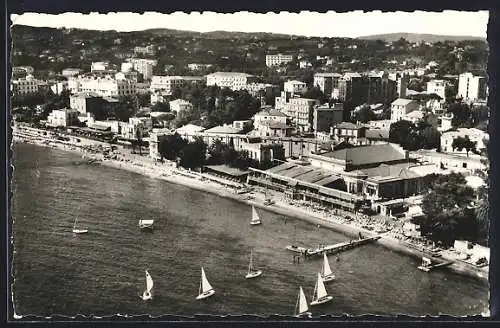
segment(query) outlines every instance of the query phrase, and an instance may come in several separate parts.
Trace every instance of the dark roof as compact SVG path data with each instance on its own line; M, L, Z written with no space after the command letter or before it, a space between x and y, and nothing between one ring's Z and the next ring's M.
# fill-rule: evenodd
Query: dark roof
M406 155L404 150L398 149L397 145L391 144L381 144L381 145L359 146L361 147L347 148L318 155L346 161L348 164L355 165L362 165L376 163L383 163L406 159Z
M250 171L246 170L241 170L237 168L233 168L226 165L207 165L205 167L213 171L222 173L238 177L250 173Z

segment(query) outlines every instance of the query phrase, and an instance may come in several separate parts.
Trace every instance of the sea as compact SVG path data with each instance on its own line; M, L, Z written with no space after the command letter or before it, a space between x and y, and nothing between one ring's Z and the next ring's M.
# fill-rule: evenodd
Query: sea
M258 209L263 224L259 226L250 226L252 208L245 204L138 174L105 166L84 164L80 154L35 145L16 143L13 147L12 213L13 225L13 301L16 315L61 316L90 315L99 316L148 314L152 316L171 315L191 317L195 315L294 315L300 285L310 303L322 258L295 261L286 246L295 243L309 247L346 241L348 237L334 231L303 221ZM403 314L415 316L448 314L457 316L479 314L487 310L489 295L487 282L456 274L446 269L429 273L418 271L419 259L395 252L376 244L371 244L328 257L336 279L326 284L326 289L333 298L332 302L310 308L313 315L394 315ZM203 301L197 301L202 267L216 292L215 296ZM143 301L140 297L145 288L145 270L149 271L154 281L153 300ZM264 272L258 279L245 279L251 251L255 266ZM137 221L141 219L155 219L153 232L140 232ZM74 235L71 231L76 218L79 228L88 228L88 234Z

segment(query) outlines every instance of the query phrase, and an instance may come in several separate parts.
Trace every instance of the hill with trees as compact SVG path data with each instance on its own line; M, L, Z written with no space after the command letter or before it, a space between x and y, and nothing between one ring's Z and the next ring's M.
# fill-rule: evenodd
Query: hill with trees
M442 35L430 34L408 33L403 33L402 32L398 33L379 34L357 37L357 39L364 40L382 40L386 42L395 42L402 38L403 38L410 42L427 42L431 43L451 41L453 42L475 40L486 41L486 37L468 36L462 36Z

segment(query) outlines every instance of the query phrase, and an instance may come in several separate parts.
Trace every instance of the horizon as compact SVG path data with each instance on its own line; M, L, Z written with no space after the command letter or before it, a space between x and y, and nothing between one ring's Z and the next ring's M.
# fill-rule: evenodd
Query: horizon
M400 12L386 12L374 11L365 13L361 11L354 11L343 13L336 13L332 11L325 13L304 12L298 13L290 13L286 12L261 14L245 12L239 12L231 14L208 12L193 12L189 14L178 12L167 14L148 12L141 14L125 12L103 14L95 13L85 14L77 13L51 14L29 13L11 15L12 26L21 25L36 27L69 28L103 31L129 32L156 29L168 29L203 33L216 32L269 33L308 37L340 37L355 38L374 35L402 33L423 34L429 34L441 36L461 36L487 38L488 11L465 12L450 10L441 12L429 12L417 11L412 13ZM362 19L364 24L351 24ZM329 25L333 28L324 28Z

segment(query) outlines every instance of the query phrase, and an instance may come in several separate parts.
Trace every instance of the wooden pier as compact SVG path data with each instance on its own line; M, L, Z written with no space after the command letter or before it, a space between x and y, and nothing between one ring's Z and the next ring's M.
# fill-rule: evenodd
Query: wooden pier
M437 261L434 259L433 259L426 257L422 257L422 264L417 268L420 270L426 272L450 265L454 262L452 261ZM434 260L434 264L432 261Z
M303 247L290 245L285 248L288 250L303 255L304 257L317 256L323 255L323 253L331 254L335 254L344 251L363 245L379 240L380 236L375 236L373 237L365 238L356 240L352 240L322 247L314 249L310 249Z

